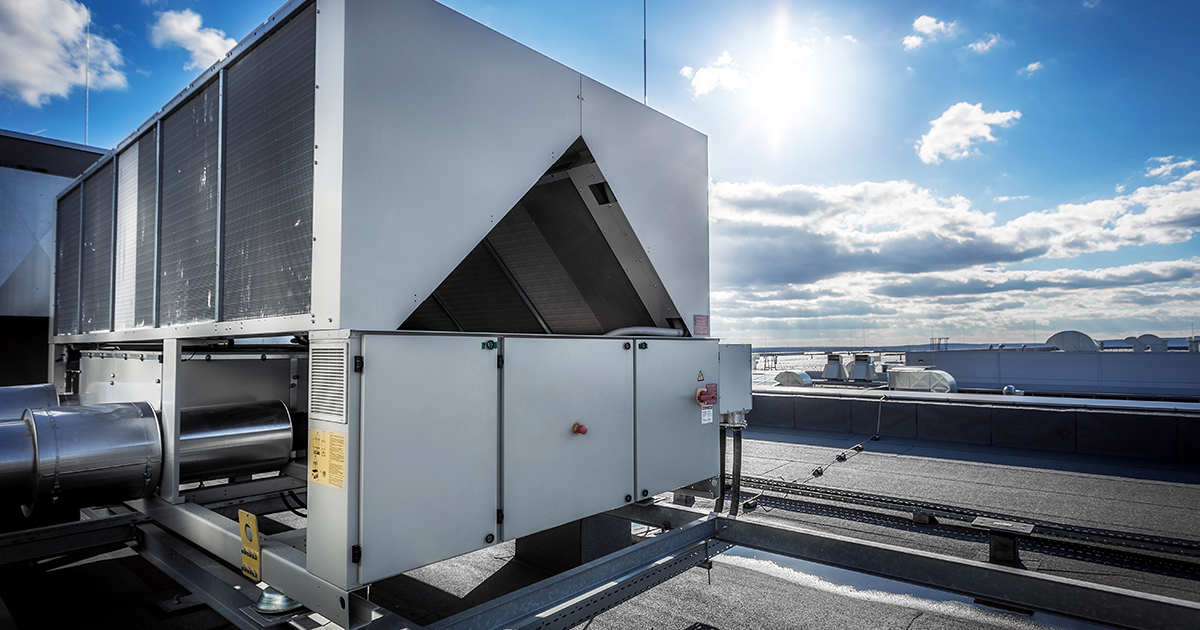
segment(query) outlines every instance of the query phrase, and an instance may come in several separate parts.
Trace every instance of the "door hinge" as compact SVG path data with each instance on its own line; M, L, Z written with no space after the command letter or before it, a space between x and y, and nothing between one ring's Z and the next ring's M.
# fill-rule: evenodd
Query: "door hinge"
M352 563L357 564L361 562L362 555L362 551L360 545L353 545L351 549L351 557Z
M499 369L503 369L504 365L504 356L502 355L497 355L497 368Z
M364 361L362 355L357 355L353 357L353 370L355 373L359 373L363 372L364 365Z
M504 518L504 514L502 509L498 509L497 512L497 524L503 524Z

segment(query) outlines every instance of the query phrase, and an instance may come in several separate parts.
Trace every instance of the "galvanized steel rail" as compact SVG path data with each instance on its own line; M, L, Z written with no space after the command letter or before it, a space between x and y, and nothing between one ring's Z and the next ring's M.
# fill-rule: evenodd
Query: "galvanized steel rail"
M1200 557L1200 541L1182 539L1060 523L938 503L845 490L821 487L764 478L743 476L740 483L745 487L788 495L802 496L828 501L854 504L896 511L925 514L941 519L969 522L980 516L1035 525L1033 533L1041 536L1193 557Z

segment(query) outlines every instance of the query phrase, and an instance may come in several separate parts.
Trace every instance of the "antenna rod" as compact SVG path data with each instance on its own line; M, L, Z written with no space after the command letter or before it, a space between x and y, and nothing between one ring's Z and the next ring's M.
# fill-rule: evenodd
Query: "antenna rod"
M647 0L643 0L643 62L644 104L648 105L647 76L647 55L646 32L646 6Z
M84 144L88 145L88 124L90 103L89 90L90 56L90 9L85 8L87 15L85 53L85 129Z

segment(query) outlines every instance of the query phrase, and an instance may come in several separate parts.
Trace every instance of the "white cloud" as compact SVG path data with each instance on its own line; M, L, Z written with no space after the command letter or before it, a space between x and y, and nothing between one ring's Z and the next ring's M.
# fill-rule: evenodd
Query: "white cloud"
M960 159L970 154L970 147L976 140L995 141L991 128L993 125L1008 126L1022 115L1018 110L985 112L981 103L973 105L965 102L960 102L952 106L937 119L932 121L930 131L924 135L916 146L920 159L925 163L939 163L943 155L953 159Z
M212 28L203 28L201 16L189 9L181 11L166 11L158 14L158 20L151 28L151 42L157 48L163 48L169 45L177 46L188 51L191 56L191 60L184 69L204 69L223 58L236 44L236 40L226 37L223 31Z
M940 34L951 35L956 22L947 23L936 19L927 15L923 15L915 20L913 24L913 30L932 37Z
M843 39L855 44L859 43L857 39L850 35L844 35Z
M1160 166L1148 167L1146 173L1146 177L1155 177L1166 178L1170 176L1173 171L1184 168L1189 168L1195 165L1196 161L1192 159L1175 161L1176 156L1167 156L1150 158L1149 162L1156 162Z
M995 46L1003 41L1003 38L998 34L988 34L985 39L982 39L968 45L968 48L974 52L982 54L988 51Z
M1085 8L1092 9L1099 5L1102 0L1083 0L1081 3Z
M85 80L85 67L90 67L88 81L91 89L125 89L127 85L126 75L119 69L125 64L119 47L111 40L96 34L96 24L92 25L89 54L87 47L88 10L73 0L0 0L0 91L15 96L29 105L36 107L46 104L52 96L66 97L74 87L83 87ZM84 62L90 56L89 64Z
M1029 195L1021 195L1017 196L999 196L994 198L993 201L998 202L1006 202L1015 200L1019 200L1030 199Z
M1019 76L1021 74L1028 76L1043 68L1043 64L1039 61L1035 61L1020 69L1018 72Z
M920 47L924 42L924 37L913 35L903 37L902 44L906 50L911 50Z
M686 78L690 78L694 96L698 97L718 89L734 91L748 84L746 79L740 75L728 51L724 51L720 57L710 65L693 71L691 67L684 67L679 73Z
M1126 190L1126 186L1123 184L1117 184L1115 187L1115 192L1119 194L1124 192Z
M1184 330L1200 292L1200 258L1146 262L1107 268L1028 270L1007 269L1009 265L1034 259L1061 258L1142 245L1193 242L1200 234L1200 169L1171 182L1142 187L1129 194L1082 204L1064 204L1002 223L961 196L943 197L907 181L869 182L838 186L816 186L718 182L710 185L714 329L727 336L774 345L809 345L785 340L845 338L846 330L877 329L876 338L891 335L890 343L903 343L906 335L927 339L930 318L959 339L971 332L989 342L1005 340L1006 333L1027 341L1035 328L1043 341L1054 330L1073 328L1123 338L1126 332ZM1144 306L1131 315L1130 303Z

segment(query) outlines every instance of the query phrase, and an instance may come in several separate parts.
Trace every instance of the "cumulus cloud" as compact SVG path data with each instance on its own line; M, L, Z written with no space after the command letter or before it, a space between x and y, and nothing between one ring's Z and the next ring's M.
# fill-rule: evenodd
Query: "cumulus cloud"
M1042 62L1038 61L1035 61L1020 69L1018 72L1019 75L1031 76L1034 73L1041 69L1043 66Z
M88 9L73 0L0 0L0 91L13 96L34 107L46 104L52 96L66 97L73 88L84 86L86 73L90 89L126 89L128 80L121 68L124 62L120 49L112 40L96 34L96 24L92 25L89 54L87 33Z
M981 103L975 104L960 102L950 107L938 119L931 121L931 130L924 135L916 146L920 159L925 163L939 163L944 156L954 159L960 159L969 155L971 145L977 141L995 141L991 128L995 125L1006 127L1022 116L1018 110L985 112Z
M1020 195L1018 196L998 196L993 198L993 201L1001 203L1016 200L1020 200L1029 199L1029 195Z
M681 76L690 79L694 97L698 97L718 89L733 91L745 86L748 82L741 75L735 65L729 52L725 50L720 57L710 65L697 69L686 66L680 70Z
M744 183L716 182L710 188L713 252L738 252L736 260L713 257L713 287L776 287L794 284L806 287L843 274L871 272L878 273L925 274L1015 263L1041 257L1063 258L1139 245L1183 243L1193 239L1200 230L1200 173L1198 169L1172 182L1139 188L1126 195L1080 204L1065 204L998 223L994 214L976 209L964 196L943 197L907 181L869 182L838 186L772 185L758 182Z
M1147 177L1152 177L1167 178L1171 176L1172 172L1178 169L1184 169L1189 168L1195 165L1196 161L1192 159L1185 160L1179 159L1174 156L1152 157L1147 161L1159 164L1147 168L1146 173Z
M902 38L902 44L906 50L911 50L920 47L924 42L924 38L916 35L912 35Z
M933 273L909 279L899 279L873 289L875 294L900 298L975 295L1018 291L1029 292L1057 289L1063 290L1116 288L1125 289L1131 286L1163 284L1192 280L1200 276L1200 258L1186 260L1138 263L1124 266L1089 270L1071 269L1014 271L1010 270L982 269L953 274Z
M170 46L176 46L189 52L191 60L184 68L190 70L207 68L224 57L226 53L236 45L236 40L226 37L222 30L202 27L202 17L189 9L181 11L167 11L158 13L158 19L151 29L151 42L155 47L160 49Z
M947 35L951 34L956 22L947 23L927 15L923 15L914 21L913 26L914 31L928 36Z
M968 45L967 47L974 52L982 54L988 51L998 44L1002 42L1003 38L998 34L988 34L985 38Z

